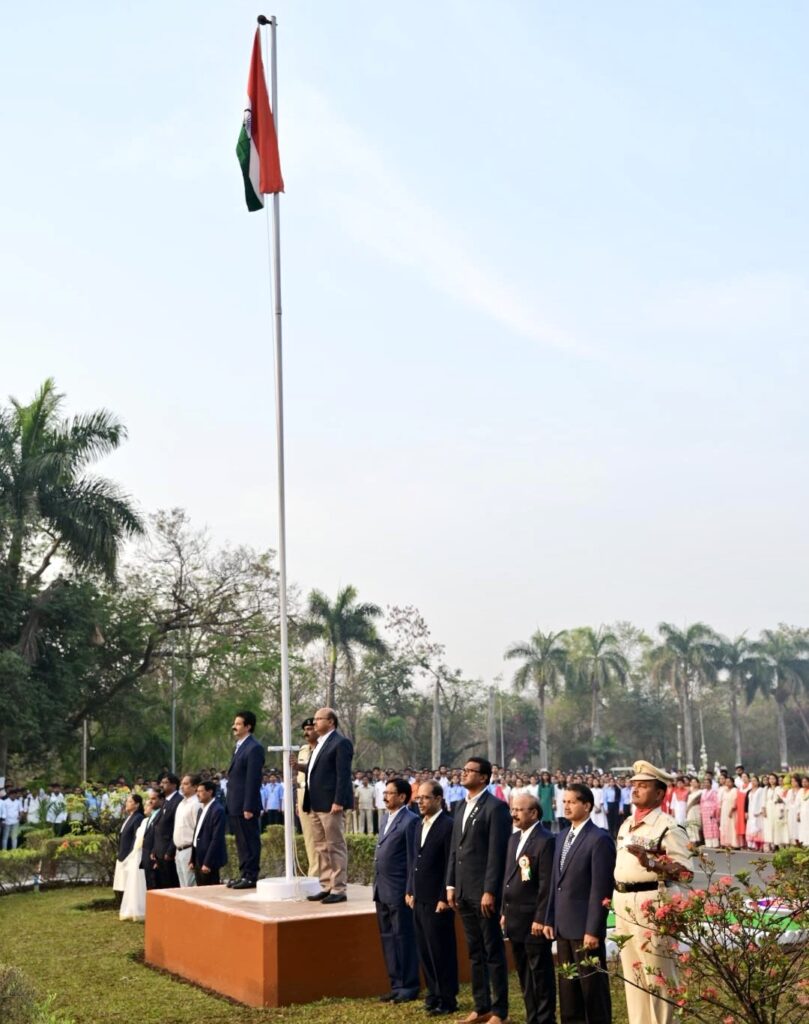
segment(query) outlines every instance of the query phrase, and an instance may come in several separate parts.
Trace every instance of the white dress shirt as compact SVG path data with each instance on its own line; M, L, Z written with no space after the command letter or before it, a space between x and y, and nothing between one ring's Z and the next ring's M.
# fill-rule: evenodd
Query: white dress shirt
M336 729L332 729L324 735L318 737L318 741L309 758L307 773L308 778L311 778L311 774L319 754L322 750L324 744Z
M212 799L203 805L196 822L193 835L192 846L196 847L198 835L205 817L210 807L214 801Z
M462 828L465 828L467 823L468 818L471 813L473 808L483 793L487 791L485 788L481 792L474 796L467 796L463 815Z
M195 793L189 797L183 798L181 803L177 810L174 818L173 839L174 844L177 848L190 846L193 840L194 830L200 803Z

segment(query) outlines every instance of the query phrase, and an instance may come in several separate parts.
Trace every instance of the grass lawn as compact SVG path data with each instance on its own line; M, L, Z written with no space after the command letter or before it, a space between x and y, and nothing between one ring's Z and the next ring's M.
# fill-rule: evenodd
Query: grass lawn
M70 1015L77 1024L233 1024L271 1022L322 1024L338 1022L408 1024L427 1020L420 1002L392 1007L370 1000L327 1000L304 1006L258 1010L242 1006L151 969L141 962L144 925L118 921L117 911L91 909L92 901L109 900L110 890L94 888L72 888L40 893L21 893L0 898L0 962L20 967L44 996L54 993L56 1008ZM522 1001L515 979L512 980L512 1020L517 1024L526 1020ZM613 988L614 1024L627 1024L622 988ZM460 1002L463 1017L472 1008L469 986L462 986ZM212 945L211 958L218 953Z

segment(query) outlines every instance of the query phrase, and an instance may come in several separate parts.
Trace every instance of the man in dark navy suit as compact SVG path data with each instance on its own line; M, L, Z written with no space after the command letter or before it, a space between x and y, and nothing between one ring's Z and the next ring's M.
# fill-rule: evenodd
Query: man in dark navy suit
M418 953L427 988L425 1008L430 1016L440 1016L457 1012L458 976L455 925L455 914L446 901L446 878L453 831L453 817L443 809L443 787L438 780L423 782L419 787L417 801L422 817L421 824L414 829L408 856L408 880L406 901L413 910Z
M508 971L503 937L499 922L506 851L511 830L511 820L507 804L488 791L492 773L492 764L483 757L468 757L462 771L462 782L468 793L464 806L455 815L447 878L447 898L449 905L461 914L471 964L472 988L475 1010L465 1019L470 1024L500 1024L508 1018Z
M152 857L157 888L161 889L179 887L179 880L175 863L176 849L173 839L174 819L182 798L178 791L180 780L174 773L166 773L161 780L164 801L161 813L155 820L153 827L154 831Z
M197 787L197 796L201 805L194 831L190 864L193 868L197 886L220 884L219 870L226 864L228 859L225 836L226 823L224 810L215 798L216 784L209 780L204 780Z
M503 891L501 926L511 945L526 1008L526 1024L554 1024L556 999L555 973L550 942L544 935L554 856L554 837L541 823L539 801L527 791L512 797L511 818L518 830L510 838L506 856Z
M409 1002L417 998L419 990L419 975L412 910L405 900L408 865L408 850L411 844L413 832L419 824L419 818L407 808L411 795L411 786L407 780L395 778L388 781L384 794L385 805L388 812L386 823L378 838L375 852L373 894L384 958L390 981L390 991L380 997L380 1001L398 1003Z
M261 798L260 789L265 755L264 748L253 736L257 719L253 712L246 710L235 713L232 731L237 744L228 771L228 782L226 796L226 809L231 830L235 836L239 859L240 879L228 883L229 887L241 890L255 888L259 873L260 853L260 828Z
M609 1024L611 1017L609 979L606 970L605 938L608 908L612 895L616 851L615 844L608 832L589 821L595 800L591 789L582 783L570 783L564 791L564 813L571 827L557 836L545 930L546 939L557 939L557 963L580 963L578 979L559 979L559 999L562 1024ZM581 959L597 957L603 971L580 964Z
M345 810L353 808L354 796L352 774L353 744L339 732L337 715L332 708L320 708L313 719L318 740L305 765L299 763L293 754L290 760L293 771L305 770L306 775L302 806L303 811L311 814L312 833L318 857L318 871L322 891L306 898L313 901L321 900L326 904L346 901L347 875L347 850L345 838Z

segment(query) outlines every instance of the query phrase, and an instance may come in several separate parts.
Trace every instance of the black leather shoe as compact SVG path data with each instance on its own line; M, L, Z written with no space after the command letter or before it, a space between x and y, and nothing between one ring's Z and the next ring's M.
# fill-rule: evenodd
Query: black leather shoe
M322 890L316 894L310 895L306 897L308 901L314 902L319 901L325 900L328 895L330 894L330 890Z
M245 878L242 878L231 887L235 890L239 890L256 889L256 882Z
M412 1002L417 1000L418 996L417 995L411 996L402 996L398 995L393 998L392 1002L395 1004L400 1004Z
M229 888L233 888L236 883L237 879L229 879L225 885Z
M347 900L347 896L344 894L331 892L322 899L323 904L332 904L344 902Z
M395 1001L395 995L392 991L379 997L377 1001L383 1003L391 1002Z

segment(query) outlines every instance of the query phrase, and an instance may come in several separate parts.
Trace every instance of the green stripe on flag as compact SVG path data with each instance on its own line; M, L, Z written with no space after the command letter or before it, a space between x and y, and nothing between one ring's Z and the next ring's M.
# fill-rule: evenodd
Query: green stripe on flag
M236 150L237 157L243 173L246 203L249 211L254 212L263 209L264 204L262 199L254 190L250 177L250 163L251 141L246 129L243 124L238 140Z

